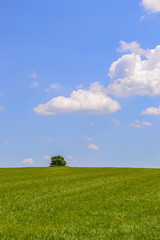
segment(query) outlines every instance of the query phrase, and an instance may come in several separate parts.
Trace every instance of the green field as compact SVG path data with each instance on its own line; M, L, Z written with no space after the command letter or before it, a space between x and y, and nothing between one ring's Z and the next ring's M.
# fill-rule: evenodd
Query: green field
M10 239L19 240L35 240L39 239L46 240L75 239L80 240L91 239L124 239L142 239L147 240L156 239L160 239L160 169L104 168L91 168L49 167L47 168L20 168L0 169L0 240L6 240Z

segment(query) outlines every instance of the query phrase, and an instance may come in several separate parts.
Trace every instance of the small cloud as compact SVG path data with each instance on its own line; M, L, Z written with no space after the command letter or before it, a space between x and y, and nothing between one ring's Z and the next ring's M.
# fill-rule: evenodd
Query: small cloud
M91 123L88 125L92 127L96 125L95 124L91 122Z
M2 92L0 92L0 96L1 96L5 93Z
M50 92L52 89L57 91L61 91L62 87L62 85L58 83L54 83L50 85L48 89L46 89L46 92Z
M152 123L150 122L143 121L142 120L141 125L146 126L152 126Z
M152 123L150 122L144 121L134 120L136 121L129 124L131 127L140 128L143 126L152 126Z
M119 121L115 120L113 121L117 127L118 126L120 125Z
M129 124L131 127L140 128L141 128L141 125L136 123L131 123Z
M49 161L51 158L49 155L45 155L41 158L44 160L45 160Z
M141 0L140 5L141 5L151 14L160 12L160 1L158 0Z
M94 139L92 137L84 136L83 137L85 141L92 141Z
M4 144L8 144L8 141L4 140L3 143Z
M30 78L34 79L38 78L38 76L36 72L37 71L33 71L30 75Z
M29 164L34 164L34 160L31 158L27 158L23 160L22 163L22 164L31 165Z
M38 138L42 140L49 141L53 141L53 138L40 136Z
M4 107L0 105L0 111L3 111L4 109Z
M116 50L119 52L128 52L137 54L142 55L146 54L147 52L148 51L141 48L139 43L135 41L128 43L124 41L121 40L120 43L120 47Z
M95 151L99 150L99 147L97 145L93 144L89 144L88 147L90 149L97 150Z
M155 108L157 107L152 107L148 108L143 111L142 110L142 115L160 115L160 105L159 107Z
M32 85L30 86L35 88L39 87L39 82L34 82L36 81L33 82L29 85Z
M151 16L151 14L149 12L144 15L140 17L140 21L142 21L150 18Z

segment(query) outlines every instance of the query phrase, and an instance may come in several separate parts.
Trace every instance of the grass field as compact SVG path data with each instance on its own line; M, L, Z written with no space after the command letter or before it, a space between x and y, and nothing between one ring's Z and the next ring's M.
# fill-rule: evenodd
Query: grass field
M0 169L0 240L8 240L12 239L17 240L35 240L39 239L46 240L75 239L80 240L91 239L124 239L142 239L147 240L156 239L160 239L160 170L156 169L103 168L89 168L50 167L46 168L26 168Z

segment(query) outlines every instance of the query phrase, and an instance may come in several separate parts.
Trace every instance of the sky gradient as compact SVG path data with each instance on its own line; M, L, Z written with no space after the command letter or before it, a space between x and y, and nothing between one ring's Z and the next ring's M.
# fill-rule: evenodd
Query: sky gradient
M100 167L147 167L160 168L160 27L160 4L157 0L115 1L72 0L22 1L18 0L12 2L7 0L1 4L0 13L0 64L1 68L0 75L0 167L49 166L50 156L59 155L64 156L69 166Z

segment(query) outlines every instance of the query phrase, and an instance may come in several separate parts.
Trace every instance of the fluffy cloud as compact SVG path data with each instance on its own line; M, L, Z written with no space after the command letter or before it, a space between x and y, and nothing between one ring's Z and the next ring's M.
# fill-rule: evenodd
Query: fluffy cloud
M135 53L140 55L144 55L147 51L141 48L139 43L135 41L129 43L125 43L127 42L121 40L120 43L120 47L116 50L119 52L128 52Z
M143 121L135 120L135 122L131 123L130 124L131 127L140 128L143 126L152 126L152 123L151 122Z
M29 164L34 164L34 160L31 158L26 158L28 159L24 159L22 162L22 164L31 165Z
M54 115L64 113L74 113L95 114L107 114L115 112L120 109L120 106L118 102L112 99L106 95L106 89L97 82L91 84L89 90L84 90L80 89L71 93L70 97L59 96L51 99L50 101L44 104L41 104L34 108L34 111L39 114L50 115Z
M160 12L160 1L158 0L142 0L141 3L147 11L152 12L150 13L155 13Z
M143 115L147 114L150 115L160 115L160 105L159 107L155 108L157 107L152 107L148 108L143 111L142 112Z
M97 150L95 151L99 150L99 147L97 145L93 144L89 144L88 147L90 149Z
M147 95L152 96L160 94L160 44L154 49L146 50L144 57L146 58L142 58L140 53L138 54L136 48L133 53L133 47L132 49L132 53L124 55L114 62L112 64L109 71L109 75L111 79L111 83L107 89L107 93L113 94L120 97L125 97L137 94L138 95ZM123 50L126 48L124 46ZM129 46L128 49L129 51Z

